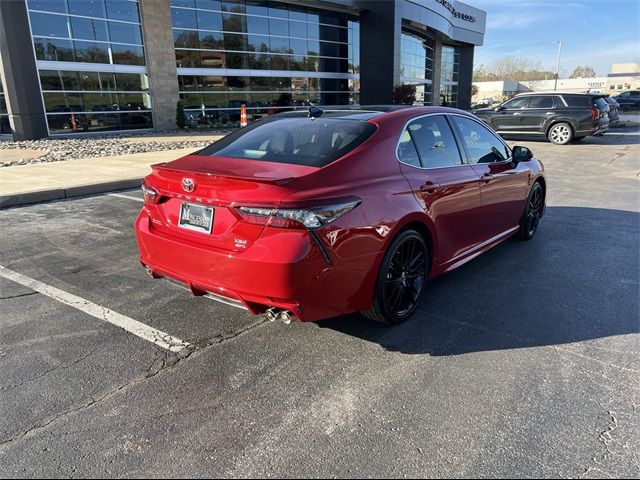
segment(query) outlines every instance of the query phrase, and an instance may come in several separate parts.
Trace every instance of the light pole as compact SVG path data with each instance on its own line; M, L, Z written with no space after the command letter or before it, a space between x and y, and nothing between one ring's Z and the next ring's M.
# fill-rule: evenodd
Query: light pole
M557 85L559 74L560 62L560 58L562 42L561 41L553 42L558 44L557 66L554 87L554 91L558 90L557 89Z

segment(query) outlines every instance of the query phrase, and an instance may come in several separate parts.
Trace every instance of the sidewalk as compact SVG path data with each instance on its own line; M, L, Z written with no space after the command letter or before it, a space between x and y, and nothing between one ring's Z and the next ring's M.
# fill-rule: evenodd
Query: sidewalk
M143 177L150 173L150 165L175 159L190 153L199 148L189 148L124 155L108 156L64 161L60 162L33 164L0 168L0 208L99 193L136 187L140 186Z

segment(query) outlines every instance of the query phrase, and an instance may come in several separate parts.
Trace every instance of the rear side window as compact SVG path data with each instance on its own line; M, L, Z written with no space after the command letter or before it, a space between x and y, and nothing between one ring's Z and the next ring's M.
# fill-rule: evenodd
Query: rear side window
M369 138L377 130L374 125L365 121L349 119L321 118L313 120L303 117L266 119L232 133L215 143L198 152L197 155L207 155L320 167L327 165L350 152Z
M552 96L535 96L537 97L532 97L528 108L545 108L543 109L553 108L554 104L554 100Z
M584 96L564 96L564 99L568 107L586 107L591 106L591 102L589 97L585 95Z
M461 165L461 156L453 134L444 116L439 115L418 118L410 123L401 137L401 141L409 137L414 145L418 156L418 166L425 168L437 168ZM413 165L415 163L405 162Z

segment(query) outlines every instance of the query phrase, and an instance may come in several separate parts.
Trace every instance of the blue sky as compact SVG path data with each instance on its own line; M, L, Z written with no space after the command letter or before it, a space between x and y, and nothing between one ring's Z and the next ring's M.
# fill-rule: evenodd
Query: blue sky
M494 59L508 55L539 60L545 70L555 71L558 45L551 42L562 41L561 65L561 75L568 76L578 64L592 66L598 75L607 76L613 63L627 63L640 62L640 0L472 0L464 0L468 4L487 11L487 28L484 45L475 49L475 65L483 64L487 67Z

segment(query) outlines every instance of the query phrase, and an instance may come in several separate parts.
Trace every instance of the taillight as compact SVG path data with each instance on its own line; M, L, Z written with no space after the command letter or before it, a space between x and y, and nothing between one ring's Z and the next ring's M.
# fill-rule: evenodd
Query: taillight
M154 203L158 196L158 191L148 185L147 186L144 182L141 187L143 194L145 203Z
M598 119L600 115L600 111L595 107L590 107L590 108L592 115L592 120L596 120Z
M361 200L353 197L341 202L333 203L325 205L300 208L283 208L251 207L247 206L237 207L237 211L244 220L250 223L261 224L282 228L298 228L317 229L334 221L359 205Z

